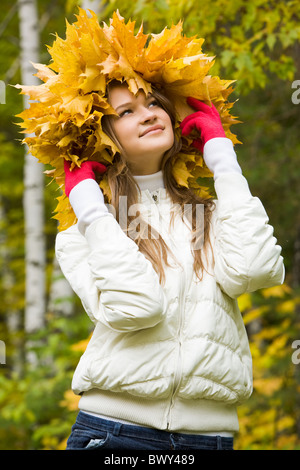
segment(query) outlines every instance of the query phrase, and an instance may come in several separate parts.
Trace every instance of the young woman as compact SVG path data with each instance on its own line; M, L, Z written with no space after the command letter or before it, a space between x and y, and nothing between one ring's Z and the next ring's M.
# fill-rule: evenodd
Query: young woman
M252 368L248 340L236 299L243 293L282 283L284 276L283 261L265 211L259 199L252 196L237 160L231 141L226 138L217 110L191 98L187 101L196 110L181 123L182 135L198 131L199 138L193 142L196 147L203 149L205 163L213 173L217 200L200 199L190 189L179 187L172 176L172 158L180 149L180 140L175 137L175 114L171 103L156 90L147 96L141 91L135 97L124 84L114 83L109 86L108 99L118 115L103 122L106 133L114 140L120 150L113 164L107 168L96 162L87 162L72 172L65 163L66 191L79 222L57 236L56 253L63 272L95 325L93 336L75 371L72 386L75 393L82 395L79 405L80 410L66 449L143 449L147 450L194 449L232 449L234 433L238 430L237 405L252 394ZM112 195L111 208L107 206L95 178L106 170Z

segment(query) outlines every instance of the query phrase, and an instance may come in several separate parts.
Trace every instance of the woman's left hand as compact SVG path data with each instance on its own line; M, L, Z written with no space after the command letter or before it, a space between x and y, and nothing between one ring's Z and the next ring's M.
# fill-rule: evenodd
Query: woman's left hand
M196 109L196 112L186 117L180 125L183 136L189 135L192 131L194 129L198 130L201 134L200 138L193 141L193 146L198 149L203 153L203 148L206 142L217 137L226 137L225 132L222 126L221 120L218 112L214 105L210 106L192 97L188 97L187 100L188 105Z

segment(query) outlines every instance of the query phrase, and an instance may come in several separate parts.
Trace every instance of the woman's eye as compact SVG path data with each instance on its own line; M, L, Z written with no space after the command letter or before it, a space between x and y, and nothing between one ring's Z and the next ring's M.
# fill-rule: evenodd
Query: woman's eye
M149 107L155 106L159 106L159 103L155 100L154 100L149 103Z
M126 115L131 113L132 111L130 109L126 109L120 113L119 116L120 117L122 117Z

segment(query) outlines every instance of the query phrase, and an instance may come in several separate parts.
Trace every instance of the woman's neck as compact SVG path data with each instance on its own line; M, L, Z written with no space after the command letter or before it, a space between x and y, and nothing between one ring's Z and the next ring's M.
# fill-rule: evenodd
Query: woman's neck
M161 169L160 171L157 172L152 174L146 175L134 175L134 178L138 185L141 191L149 189L148 190L151 192L157 190L161 188L165 188L163 177L163 173Z

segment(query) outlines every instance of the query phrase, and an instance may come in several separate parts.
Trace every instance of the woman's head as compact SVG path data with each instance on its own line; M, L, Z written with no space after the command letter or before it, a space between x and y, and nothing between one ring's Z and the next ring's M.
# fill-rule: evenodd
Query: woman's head
M114 141L120 150L121 155L133 175L152 174L162 169L163 161L166 154L176 145L176 154L179 150L179 145L175 143L174 127L175 125L175 111L171 103L161 93L156 90L146 96L144 92L140 91L135 95L130 92L126 84L114 81L108 86L108 100L119 116L105 116L102 121L103 129Z
M180 205L183 209L185 204L192 206L191 223L194 238L196 239L204 233L204 242L202 250L193 248L195 272L200 279L204 268L202 253L206 251L209 240L208 234L213 201L208 199L204 200L197 196L192 189L179 186L173 175L173 157L181 150L181 139L175 135L176 112L171 101L155 88L151 94L147 96L141 92L136 97L128 91L127 85L115 81L109 85L108 94L109 103L122 115L115 118L110 115L103 116L102 121L103 130L114 142L121 152L114 157L114 163L108 167L106 174L111 193L111 203L115 209L116 217L119 222L120 196L126 196L128 209L139 201L139 188L135 180L134 175L155 173L161 169L167 191L173 202ZM164 281L165 275L164 268L169 265L168 258L172 253L160 234L140 219L140 236L136 231L134 240L143 254L151 261L154 268L159 274L161 281ZM200 229L200 235L196 229L196 210L197 204L204 204L204 227ZM139 141L139 133L157 124L165 127L161 133L149 134L147 138ZM132 217L128 214L127 225L121 228L131 237L129 230ZM133 140L128 134L133 128ZM154 236L144 237L145 233L149 233Z

